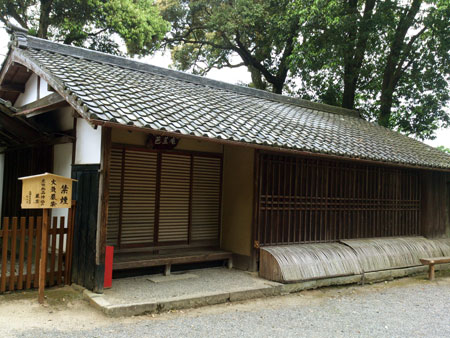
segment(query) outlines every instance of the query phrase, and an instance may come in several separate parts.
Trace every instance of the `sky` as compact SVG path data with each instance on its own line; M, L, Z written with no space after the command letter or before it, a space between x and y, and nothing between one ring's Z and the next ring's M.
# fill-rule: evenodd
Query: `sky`
M245 67L230 69L212 69L205 77L233 84L240 83L247 83L251 81L251 78L249 73ZM164 54L159 52L152 56L141 58L136 58L137 60L161 67L169 67L171 63L170 55L168 52ZM436 139L432 140L427 140L424 142L434 147L443 146L450 148L450 128L445 129L439 129L436 133ZM0 27L0 64L7 53L7 45L9 40L9 36L4 29Z

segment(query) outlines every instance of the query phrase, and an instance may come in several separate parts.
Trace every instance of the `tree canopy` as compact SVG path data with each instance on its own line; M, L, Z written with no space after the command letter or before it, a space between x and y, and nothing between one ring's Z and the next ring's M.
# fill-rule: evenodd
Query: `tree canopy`
M437 149L438 149L449 154L450 154L450 148L448 148L444 146L438 146Z
M129 55L148 55L158 47L158 43L170 27L161 17L158 9L153 0L43 0L0 0L0 20L6 24L9 20L13 19L31 34L42 38L46 38L67 44L85 47L115 54L120 54L120 37L125 44Z
M174 63L177 68L203 74L214 68L246 66L252 75L252 86L278 93L282 92L317 101L354 109L360 109L367 120L376 121L381 125L423 138L431 138L436 128L449 125L450 119L444 108L449 102L450 48L450 1L446 0L269 0L160 0L159 4L164 18L172 24L172 28L165 40L165 45L171 47ZM240 61L233 63L237 55Z
M194 73L204 74L212 68L217 68L246 66L252 75L252 86L261 89L267 89L277 93L281 93L288 77L290 65L290 60L296 47L300 42L298 38L301 34L302 26L308 24L305 19L309 16L304 12L312 1L293 2L289 0L268 1L252 0L236 0L232 1L214 0L160 0L159 4L164 18L173 25L169 35L165 40L167 46L172 49L172 57L177 68L184 70L192 69ZM233 55L239 55L240 62L233 63Z
M316 34L302 50L302 55L308 53L307 58L298 58L297 62L292 64L303 83L299 94L314 99L348 108L360 108L367 119L378 122L382 126L397 129L407 134L412 134L420 138L431 138L432 134L440 125L447 126L450 120L449 115L445 110L445 105L449 103L450 47L450 2L446 0L426 1L420 0L398 1L364 0L349 0L341 2L327 1L323 34Z

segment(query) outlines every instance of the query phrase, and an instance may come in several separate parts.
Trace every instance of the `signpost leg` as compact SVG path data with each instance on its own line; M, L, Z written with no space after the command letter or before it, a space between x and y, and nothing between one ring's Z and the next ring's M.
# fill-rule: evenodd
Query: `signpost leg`
M47 250L48 233L49 209L43 209L42 227L41 236L41 254L39 268L39 293L38 300L40 304L44 304L44 291L46 279L46 264L48 249Z

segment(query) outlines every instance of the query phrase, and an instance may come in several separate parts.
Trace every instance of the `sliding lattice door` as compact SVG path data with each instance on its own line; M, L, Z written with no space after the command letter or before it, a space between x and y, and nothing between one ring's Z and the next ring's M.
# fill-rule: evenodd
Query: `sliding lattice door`
M259 178L257 224L257 239L260 245L268 245L298 243L329 242L341 239L395 236L419 235L420 205L420 191L419 176L417 171L326 160L284 156L267 153L261 153L259 164Z

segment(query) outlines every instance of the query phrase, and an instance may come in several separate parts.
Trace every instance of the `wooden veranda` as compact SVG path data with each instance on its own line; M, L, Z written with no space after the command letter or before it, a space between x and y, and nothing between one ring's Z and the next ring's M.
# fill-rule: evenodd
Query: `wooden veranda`
M232 253L216 248L207 248L203 247L195 248L190 248L189 247L182 249L175 249L171 248L151 250L147 248L136 250L138 249L118 250L114 255L113 270L122 270L142 268L158 266L165 266L165 275L170 274L170 270L172 265L217 261L226 261L229 268L232 268Z

